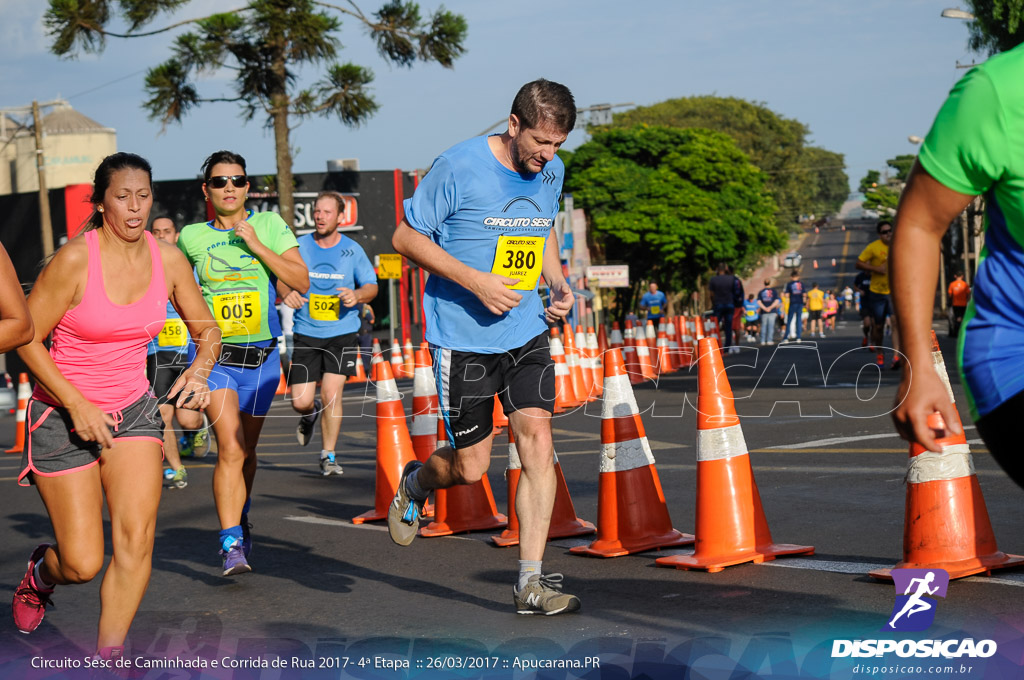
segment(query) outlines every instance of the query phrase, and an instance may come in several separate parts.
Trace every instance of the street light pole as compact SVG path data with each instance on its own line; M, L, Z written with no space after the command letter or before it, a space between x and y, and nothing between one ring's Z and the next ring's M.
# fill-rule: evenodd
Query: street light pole
M32 112L34 124L36 155L39 191L39 206L41 226L41 237L44 257L48 257L54 252L54 244L51 217L45 173L45 158L43 148L43 128L38 101L32 101Z

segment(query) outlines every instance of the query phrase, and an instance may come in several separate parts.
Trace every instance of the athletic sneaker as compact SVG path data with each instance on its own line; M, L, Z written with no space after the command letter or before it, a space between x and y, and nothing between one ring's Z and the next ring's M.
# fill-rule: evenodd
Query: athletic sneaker
M41 623L45 615L45 609L47 605L54 605L49 596L53 593L53 588L41 590L36 587L33 576L36 562L42 558L50 544L40 544L31 554L26 573L15 592L12 604L12 611L16 627L21 632L27 634L33 632Z
M198 458L206 457L210 449L209 421L204 413L204 428L196 431L192 439L192 445L193 455Z
M186 487L188 483L186 469L183 467L176 471L169 468L165 472L165 477L168 481L170 486L181 489ZM167 474L168 470L172 473L169 477Z
M242 549L244 557L247 560L252 551L253 544L251 534L252 524L248 522L247 514L242 514L240 523L243 535L242 542Z
M391 539L397 544L403 546L409 545L416 536L425 500L415 500L408 495L405 482L409 474L423 465L420 461L414 460L407 463L400 478L397 492L388 510L388 528Z
M876 362L877 366L882 367L884 367L885 363L883 354L880 351L877 355Z
M243 542L237 541L228 551L220 550L223 562L223 576L230 576L245 573L253 571L244 556Z
M868 344L868 340L866 336L862 338L861 348L862 347L867 347Z
M192 440L183 434L177 441L179 453L179 457L185 458L186 457L193 457L195 453Z
M559 573L545 575L536 574L531 576L521 591L513 588L514 600L517 610L517 614L524 615L540 614L545 615L552 615L580 610L581 604L578 597L561 592L563 575Z
M320 460L320 468L323 476L338 475L343 475L343 468L336 461L334 455L330 455L329 457L322 457Z
M900 370L902 367L902 362L899 357L895 357L891 365L891 370Z
M300 417L299 422L296 428L296 435L298 443L305 447L312 439L314 428L323 405L319 399L315 399L314 404L314 409L312 413Z

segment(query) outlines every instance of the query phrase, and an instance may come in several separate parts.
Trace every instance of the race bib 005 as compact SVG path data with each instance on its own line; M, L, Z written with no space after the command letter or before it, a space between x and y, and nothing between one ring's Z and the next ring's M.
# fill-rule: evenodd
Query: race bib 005
M221 330L223 337L228 338L242 336L251 337L259 334L261 327L262 316L261 297L259 291L242 291L231 293L213 295L213 308L214 316Z
M545 244L545 237L537 236L533 237L513 236L501 235L499 239L491 272L505 277L518 279L518 283L508 287L514 290L533 290L536 286L542 269L543 255Z

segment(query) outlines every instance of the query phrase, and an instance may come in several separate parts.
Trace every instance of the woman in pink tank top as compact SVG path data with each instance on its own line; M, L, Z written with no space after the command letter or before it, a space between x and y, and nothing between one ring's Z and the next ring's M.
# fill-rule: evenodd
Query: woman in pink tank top
M161 493L162 424L145 376L146 345L163 327L168 299L176 306L198 345L197 356L170 391L178 394L177 406L199 409L210 403L205 376L219 354L220 334L181 251L158 241L145 231L153 201L150 164L136 154L118 153L105 158L96 171L92 199L95 209L86 232L63 246L41 272L27 302L35 328L34 340L18 351L38 381L26 413L26 444L19 484L35 484L50 517L58 543L37 546L12 603L16 627L28 634L41 623L54 586L89 582L101 570L104 559L102 500L105 493L111 522L113 557L103 579L97 653L106 659L123 653L123 642L149 581L157 509ZM42 343L51 335L50 350Z

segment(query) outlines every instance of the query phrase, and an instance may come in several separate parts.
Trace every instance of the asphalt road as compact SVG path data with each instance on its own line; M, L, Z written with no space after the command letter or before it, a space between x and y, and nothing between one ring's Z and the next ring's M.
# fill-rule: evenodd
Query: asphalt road
M544 564L545 572L564 572L566 590L580 596L584 607L576 614L554 617L516 617L511 598L517 551L493 546L488 532L443 538L419 538L406 549L392 544L382 523L354 526L349 520L374 506L375 442L372 395L359 386L347 388L340 456L345 476L325 478L318 471L319 433L305 450L294 442L295 417L282 397L275 402L263 433L252 513L256 542L250 575L221 578L211 486L213 456L188 462L189 487L163 490L151 582L129 637L133 654L180 659L285 659L278 668L138 670L148 678L643 677L853 677L854 659L830 659L832 639L878 638L894 604L894 588L865 577L868 569L893 565L901 557L907 447L894 433L889 416L898 373L873 368L874 356L861 348L857 315L849 311L833 335L798 345L751 346L725 360L765 513L776 542L814 545L815 555L733 566L714 574L656 567L655 557L692 552L688 547L609 559L577 557L567 550L589 538L552 540ZM662 377L635 389L673 525L693 534L696 502L695 417L697 379L695 370ZM0 677L73 677L76 671L32 670L33 659L82 659L94 648L99 581L58 589L44 623L32 636L19 635L10 623L0 626ZM1005 571L952 583L927 637L994 637L1004 647L991 663L1019 663L1021 572ZM0 587L11 593L34 545L53 536L37 492L16 487L17 456L0 456ZM600 401L555 419L556 449L579 517L597 520ZM970 423L958 377L952 379L994 531L1002 550L1022 553L1021 491L997 468ZM866 231L833 229L809 235L802 247L805 280L831 287L854 275L853 260L870 238ZM506 508L504 433L495 439L490 478L499 511ZM598 657L601 668L530 672L530 660L583 660ZM13 441L13 417L0 418L0 445ZM953 343L937 325L946 360L953 365ZM411 403L411 381L400 381L407 410ZM302 666L345 663L344 669ZM395 670L385 663L411 663Z

